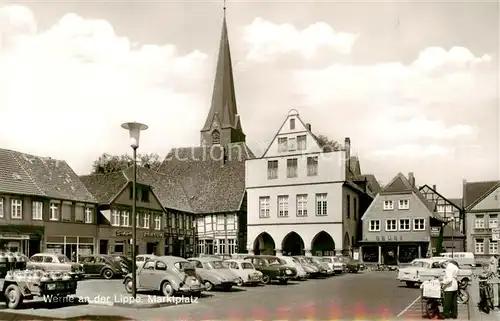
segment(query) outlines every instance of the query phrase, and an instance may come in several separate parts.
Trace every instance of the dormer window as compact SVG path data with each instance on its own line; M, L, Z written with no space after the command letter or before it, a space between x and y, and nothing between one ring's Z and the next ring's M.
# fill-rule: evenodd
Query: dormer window
M293 118L291 119L290 120L290 130L295 130L295 119Z
M394 202L391 200L384 200L383 203L383 210L394 210Z
M220 134L218 130L214 130L212 133L212 144L215 145L220 144Z

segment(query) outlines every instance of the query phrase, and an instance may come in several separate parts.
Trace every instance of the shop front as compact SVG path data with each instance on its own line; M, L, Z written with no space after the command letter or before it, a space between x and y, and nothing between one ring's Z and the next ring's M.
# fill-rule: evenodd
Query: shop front
M0 226L0 250L2 251L19 252L24 254L29 257L37 253L41 252L44 230L43 226L19 226L12 225L8 226Z
M131 243L132 237L132 230L128 229L109 227L101 227L99 230L99 250L100 254L119 254L129 256L132 254L132 247ZM137 229L136 250L136 254L149 254L164 255L165 245L166 233L159 231L148 231Z
M70 259L77 262L81 256L96 254L96 237L97 227L93 225L73 223L54 223L47 222L45 232L45 252L60 254L67 256Z

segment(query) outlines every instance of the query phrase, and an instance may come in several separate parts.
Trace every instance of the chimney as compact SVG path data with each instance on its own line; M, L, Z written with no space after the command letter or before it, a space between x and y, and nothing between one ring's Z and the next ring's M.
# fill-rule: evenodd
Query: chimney
M432 185L432 189L435 191L437 191L436 185L434 185L436 184Z
M350 161L351 144L350 139L351 138L347 137L345 139L345 154L346 160Z
M415 187L415 179L414 174L413 172L409 172L408 175L408 179L412 187Z
M311 124L309 123L306 124L306 129L309 131L311 131Z

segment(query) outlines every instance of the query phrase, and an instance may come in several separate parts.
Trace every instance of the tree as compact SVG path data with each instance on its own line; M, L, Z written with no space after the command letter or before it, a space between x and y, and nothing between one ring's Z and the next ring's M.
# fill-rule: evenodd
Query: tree
M120 156L103 153L98 159L94 161L92 168L92 174L103 173L111 173L123 170L133 165L133 161L132 157L127 154L119 155ZM162 163L161 159L159 155L154 153L144 154L137 154L137 164L141 166L149 167L153 170L158 170Z
M341 149L341 145L336 141L332 140L328 137L324 135L318 135L320 136L316 136L316 138L321 148L323 148L323 151L328 152L334 151L338 151Z

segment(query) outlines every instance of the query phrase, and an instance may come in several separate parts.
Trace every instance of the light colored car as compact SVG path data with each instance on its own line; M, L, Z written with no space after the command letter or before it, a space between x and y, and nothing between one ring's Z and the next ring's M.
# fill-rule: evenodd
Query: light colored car
M335 272L327 263L322 260L322 257L315 256L311 256L312 260L322 268L320 269L324 269L326 272L326 276L330 276L335 274Z
M197 278L195 270L191 263L181 257L167 256L156 256L152 258L148 258L141 268L137 270L136 285L138 290L151 291L159 291L165 296L173 296L177 294L189 294L195 296L200 296L204 288ZM128 293L132 293L132 274L128 273L123 282Z
M341 262L339 258L334 256L328 256L326 257L322 257L322 261L328 264L329 268L333 270L335 274L342 274L345 270L345 264Z
M402 282L405 282L408 287L413 287L424 282L435 278L444 276L445 272L445 268L449 260L441 257L433 257L435 258L417 259L411 262L410 266L399 269L397 279ZM472 278L472 271L468 269L459 269L458 276L458 282L469 282Z
M233 285L240 283L240 278L228 268L224 261L216 258L206 257L200 257L196 258L189 258L188 261L192 263L196 269L196 271L202 280L207 291L210 291L216 288L220 288L226 291L229 291Z
M145 261L156 258L158 256L151 254L141 254L136 256L136 268L137 270L144 265Z
M292 258L296 259L310 278L316 278L322 275L320 271L320 267L314 264L310 258L301 256L297 257Z
M295 268L297 271L297 275L294 279L299 280L307 279L308 275L300 263L299 260L289 256L280 256L280 259L284 260L286 264L284 265L289 266Z
M245 285L256 285L262 282L263 274L259 271L256 270L252 263L241 259L232 259L224 262L228 264L230 270L234 272L240 278L240 282L237 284L238 286Z
M26 266L27 269L41 269L45 271L67 272L73 277L77 279L83 279L84 275L83 266L78 263L72 262L65 256L61 254L49 253L39 253L32 256Z

